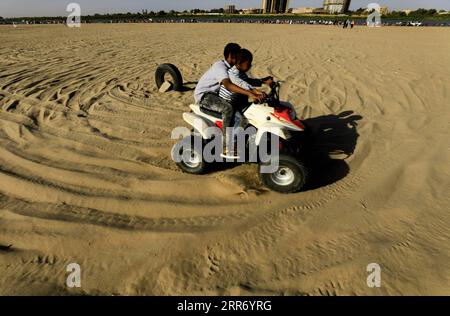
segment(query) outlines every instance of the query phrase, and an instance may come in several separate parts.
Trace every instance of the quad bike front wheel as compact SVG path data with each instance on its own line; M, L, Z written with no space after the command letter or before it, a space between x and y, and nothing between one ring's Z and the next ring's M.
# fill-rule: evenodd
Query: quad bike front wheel
M175 145L172 152L172 155L175 160L177 165L180 169L186 173L193 174L203 174L206 169L206 164L203 158L203 140L201 137L192 135L185 138Z
M303 189L307 183L308 171L304 164L295 157L287 154L280 153L278 167L276 171L272 173L263 173L262 166L267 165L262 163L259 166L259 172L261 181L271 190L282 193L294 193Z

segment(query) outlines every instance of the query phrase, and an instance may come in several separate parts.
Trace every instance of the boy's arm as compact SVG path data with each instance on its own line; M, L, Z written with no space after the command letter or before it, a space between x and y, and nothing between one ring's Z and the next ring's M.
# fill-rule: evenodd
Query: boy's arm
M249 79L245 74L241 74L237 71L233 71L233 69L228 72L231 82L236 85L243 89L248 90L254 90L254 86L247 80ZM243 76L244 78L243 80L240 76Z
M252 98L255 102L260 102L264 99L264 95L260 94L255 91L249 90L244 89L232 83L230 79L223 79L221 83L226 89L234 93L245 95Z

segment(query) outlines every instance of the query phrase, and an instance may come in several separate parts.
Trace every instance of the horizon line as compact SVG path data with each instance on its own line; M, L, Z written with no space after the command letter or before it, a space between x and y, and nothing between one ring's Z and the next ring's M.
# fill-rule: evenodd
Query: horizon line
M141 11L135 12L104 12L102 13L98 12L85 14L80 16L108 15L119 14L129 14L127 13L136 14L142 14L142 11L147 10L148 12L152 12L157 13L163 11L168 14L170 11L174 11L177 13L185 13L184 11L188 11L186 14L190 14L195 15L195 13L190 13L189 11L197 9L202 10L209 11L221 8L209 9L211 10L195 8L193 9L188 9L181 11L171 10L165 11L167 10L157 10L155 11L147 9L141 9ZM0 16L5 19L31 18L54 18L67 17L66 13L66 15L62 15L26 16ZM450 12L450 10L444 9L434 8L426 9L421 7L413 9L393 9L392 11L398 12L402 12L408 10L416 11L420 9L431 10L435 10L438 12L442 11ZM258 14L243 14L246 15L276 15L281 16L294 13L280 13L276 14L272 13L262 13ZM228 15L242 15L238 13L231 14L222 13ZM354 10L349 10L349 12L355 12L363 7ZM294 14L295 15L301 16L303 14ZM236 9L239 10L248 9L244 8L242 9ZM330 14L328 15L332 16L335 14Z

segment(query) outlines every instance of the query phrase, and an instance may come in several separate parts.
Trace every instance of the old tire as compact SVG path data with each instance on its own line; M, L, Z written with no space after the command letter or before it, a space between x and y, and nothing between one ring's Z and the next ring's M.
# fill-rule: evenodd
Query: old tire
M259 171L260 178L264 185L274 191L287 194L288 193L294 193L302 190L306 185L308 178L308 171L305 165L294 156L286 154L280 153L279 158L279 165L277 171L273 173L263 173L261 168L266 164L260 162Z
M169 74L171 78L170 82L173 84L173 90L177 91L181 91L183 87L183 81L182 76L180 72L177 67L172 64L171 64L165 63L167 64L163 64L159 65L157 69L155 74L155 78L156 84L158 88L158 90L165 81L165 74Z

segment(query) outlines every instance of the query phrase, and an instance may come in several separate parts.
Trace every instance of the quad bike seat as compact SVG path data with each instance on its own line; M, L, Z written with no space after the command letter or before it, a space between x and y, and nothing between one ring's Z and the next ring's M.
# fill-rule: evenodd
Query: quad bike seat
M218 119L222 119L222 114L219 112L214 111L203 107L201 105L200 107L200 111L206 114L216 118Z

